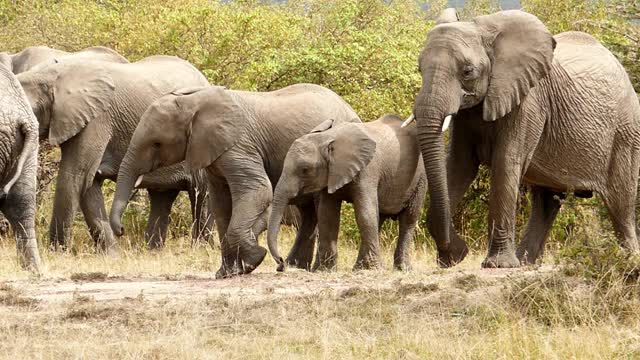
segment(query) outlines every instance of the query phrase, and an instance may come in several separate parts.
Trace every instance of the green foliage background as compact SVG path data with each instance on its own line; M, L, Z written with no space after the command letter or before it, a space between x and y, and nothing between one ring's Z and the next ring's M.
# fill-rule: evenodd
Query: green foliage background
M0 0L0 51L16 52L28 46L45 45L70 51L96 45L111 47L133 61L155 54L171 54L187 59L202 71L212 83L236 89L269 90L300 82L317 83L332 89L347 100L365 121L373 120L385 113L409 114L421 80L416 61L434 17L447 5L445 0L428 1L430 10L423 10L423 2L407 0L294 0L277 5L255 0L224 2L205 0L177 0L169 2L153 0L30 0L22 1ZM640 5L621 1L547 0L522 0L524 9L536 15L555 33L570 30L586 31L600 39L626 66L636 88L640 90L640 64L638 60L639 28L628 20L640 14ZM455 218L465 238L474 246L482 247L486 238L486 198L488 194L488 170L484 169L467 194L464 205ZM573 229L584 221L581 213L586 209L596 210L603 222L607 221L599 199L571 200L561 213L554 227L550 247L568 241ZM484 0L467 0L466 7L459 10L463 19L500 10L496 2ZM355 239L357 230L352 216L343 216L342 232L345 237ZM426 231L420 228L417 242L431 245ZM521 206L519 225L527 218L526 206ZM388 224L384 229L387 239L393 238L394 230ZM353 209L345 208L345 215L351 215ZM527 197L522 195L523 205L528 205Z

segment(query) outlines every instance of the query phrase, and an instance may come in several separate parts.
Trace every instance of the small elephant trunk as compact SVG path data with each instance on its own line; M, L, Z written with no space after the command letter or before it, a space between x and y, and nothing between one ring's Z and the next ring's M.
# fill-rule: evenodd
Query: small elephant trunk
M131 164L131 156L128 151L127 154L123 160L118 173L117 180L116 189L110 213L110 224L113 231L117 236L121 236L125 233L121 221L123 214L127 206L138 175Z
M288 191L286 191L282 177L275 189L271 215L269 221L267 238L269 250L273 258L277 264L277 271L284 271L285 265L284 260L280 254L278 248L278 236L281 222L289 201L294 196L289 196Z

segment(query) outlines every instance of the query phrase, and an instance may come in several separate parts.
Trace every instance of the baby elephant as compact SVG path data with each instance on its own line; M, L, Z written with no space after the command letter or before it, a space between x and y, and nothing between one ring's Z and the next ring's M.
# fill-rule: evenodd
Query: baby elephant
M336 266L341 204L343 200L353 203L357 222L361 235L361 245L354 269L375 268L381 266L378 235L381 224L388 218L399 219L399 238L394 257L394 268L402 270L410 269L408 251L423 204L426 191L426 177L416 138L415 127L401 129L402 119L395 115L386 115L373 122L333 126L333 120L328 120L294 142L287 153L282 174L276 186L268 231L268 242L270 251L278 265L278 271L284 270L284 262L277 249L277 238L281 219L284 210L292 198L305 193L319 193L318 217L319 225L319 244L314 270L333 270Z

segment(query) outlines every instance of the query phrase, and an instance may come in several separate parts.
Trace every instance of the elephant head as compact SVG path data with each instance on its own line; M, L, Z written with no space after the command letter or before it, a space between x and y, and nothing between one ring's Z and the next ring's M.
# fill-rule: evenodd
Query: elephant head
M284 161L283 170L274 192L273 206L268 229L268 243L271 254L277 263L279 272L284 269L284 262L278 251L277 244L277 239L281 221L284 213L290 201L299 195L314 193L325 189L332 194L353 180L369 163L375 154L376 142L366 134L362 128L362 124L347 123L343 125L334 126L334 120L326 120L315 128L308 134L297 139L291 146Z
M206 87L177 91L162 97L150 105L143 115L133 135L124 158L120 166L114 199L110 214L111 227L117 235L123 235L121 217L127 205L131 193L141 180L143 175L161 167L172 165L184 160L191 171L198 170L207 167L233 146L242 135L248 125L247 116L231 94L224 87Z
M429 183L430 201L428 214L429 229L438 246L438 259L441 265L450 266L463 259L452 258L449 253L451 213L450 215L443 133L459 111L478 107L484 121L493 122L513 112L532 88L549 73L552 63L555 40L543 24L534 16L521 11L503 11L491 15L481 16L470 22L458 22L450 15L430 31L424 48L419 58L419 66L422 76L422 87L415 101L413 116L417 122L419 143ZM471 121L461 118L454 121Z
M34 113L38 119L41 138L47 138L52 145L60 145L79 133L89 122L105 114L111 105L115 90L114 82L106 70L100 66L73 66L73 64L66 64L56 63L16 75L25 92Z

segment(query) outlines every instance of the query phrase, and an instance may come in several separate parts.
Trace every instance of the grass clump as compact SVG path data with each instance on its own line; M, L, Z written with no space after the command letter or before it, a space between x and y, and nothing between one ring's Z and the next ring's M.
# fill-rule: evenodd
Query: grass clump
M638 314L640 307L640 258L624 249L618 243L614 235L599 228L599 222L594 222L592 226L582 226L571 237L572 242L559 251L555 261L561 270L546 274L538 274L532 277L515 280L510 286L506 296L509 304L517 311L546 325L561 325L565 326L586 325L596 325L609 322L630 323L639 319Z
M16 288L10 285L5 283L5 284L0 285L0 305L9 306L28 307L32 307L36 306L40 302L36 299L30 298L24 296L23 292Z

